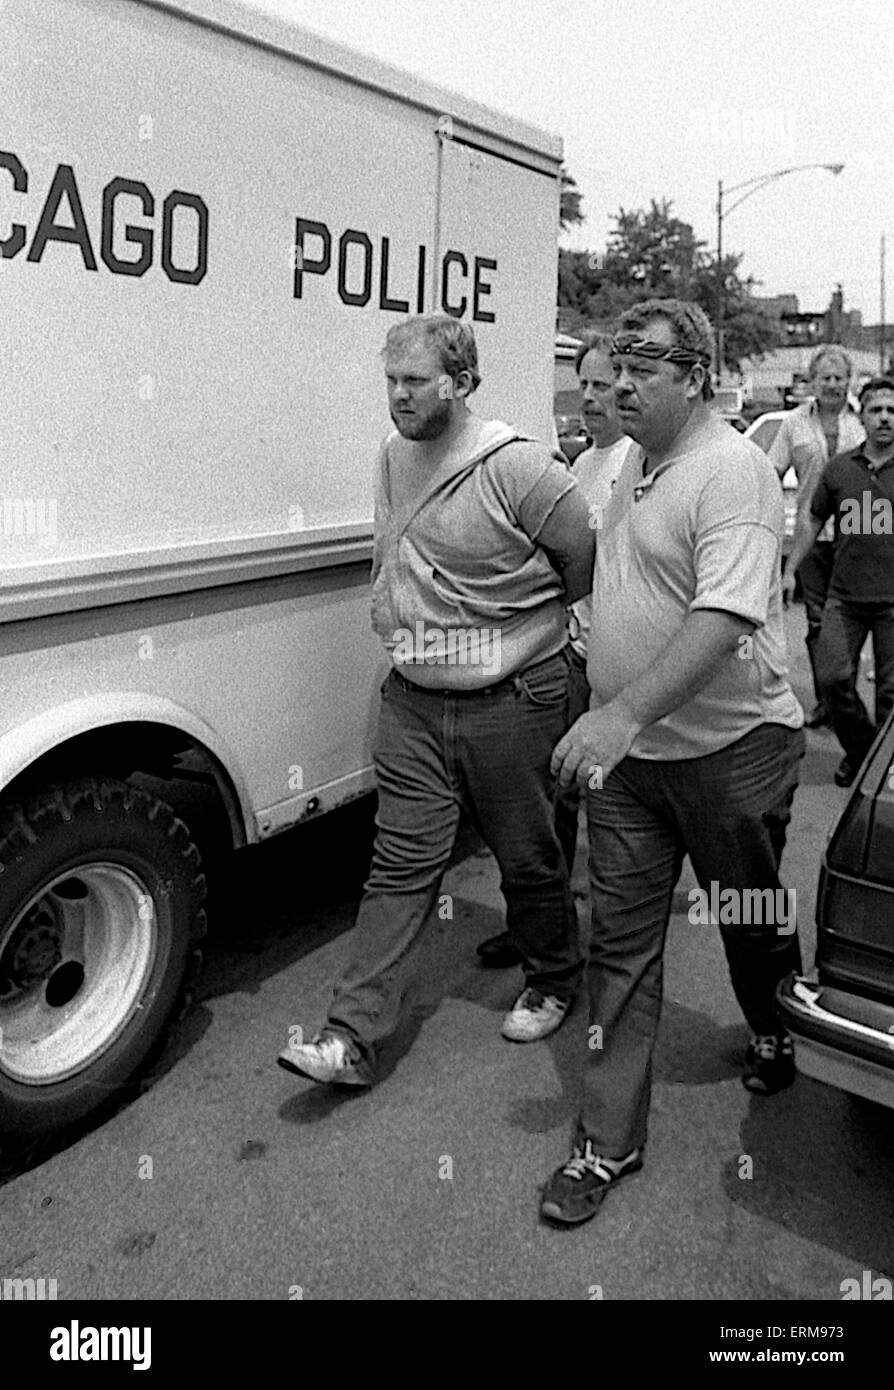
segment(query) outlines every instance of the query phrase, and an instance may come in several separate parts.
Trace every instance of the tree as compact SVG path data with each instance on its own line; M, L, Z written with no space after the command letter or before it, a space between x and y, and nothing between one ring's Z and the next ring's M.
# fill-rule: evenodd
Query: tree
M567 231L569 227L583 225L584 217L581 206L582 198L574 179L563 164L561 171L560 180L560 228Z
M616 283L630 282L635 290L643 289L647 293L637 294L637 298L672 295L684 298L692 297L696 272L704 244L696 240L692 227L672 215L672 204L666 199L659 202L653 200L648 211L627 212L622 207L616 217L616 226L609 239L606 257L606 269L611 271Z
M752 295L758 284L752 277L741 281L737 272L743 258L739 255L724 256L721 265L724 310L723 321L723 352L725 365L734 371L738 370L741 359L747 357L759 358L780 344L782 337L780 326L755 304ZM719 291L716 258L712 258L700 269L696 292L693 297L716 324Z
M698 302L712 320L716 319L719 288L716 259L708 253L704 242L697 239L691 226L675 216L669 199L652 200L649 209L619 210L604 253L560 251L558 299L562 326L571 333L588 324L609 322L634 303L650 298L671 296ZM726 255L721 264L724 305L724 357L726 365L735 370L744 355L760 356L779 342L779 327L753 304L751 292L757 282L738 278L741 256Z

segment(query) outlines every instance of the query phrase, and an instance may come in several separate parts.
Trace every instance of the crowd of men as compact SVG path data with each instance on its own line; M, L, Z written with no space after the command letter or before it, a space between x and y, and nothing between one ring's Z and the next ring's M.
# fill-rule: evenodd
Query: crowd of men
M817 690L854 769L875 730L856 693L854 666L868 631L875 644L877 720L890 708L894 657L894 595L887 594L891 540L843 527L855 499L871 518L894 494L894 382L877 378L861 391L859 421L847 404L848 364L827 355L814 363L815 397L786 423L771 459L722 420L711 406L712 328L697 305L669 299L647 301L627 311L609 333L590 334L577 356L583 419L593 443L572 471L552 448L467 408L480 379L473 331L454 317L416 317L390 329L383 353L392 431L378 459L372 595L373 624L392 660L382 691L374 755L378 792L377 837L349 954L322 1027L311 1042L291 1042L278 1059L285 1068L324 1084L371 1086L383 1042L397 1028L403 987L426 927L433 919L463 811L496 857L506 906L506 931L478 947L484 964L521 966L525 985L502 1024L503 1038L521 1044L544 1038L561 1026L579 990L587 986L591 1044L580 1057L582 1098L569 1156L543 1184L539 1213L550 1224L575 1225L593 1216L610 1187L641 1167L647 1136L652 1062L662 998L662 956L674 889L686 855L705 893L780 900L780 864L805 744L803 712L788 681L782 606L800 564ZM732 911L717 918L735 995L751 1030L742 1079L751 1093L770 1096L795 1080L792 1046L774 1011L777 985L801 964L795 921ZM592 923L583 950L570 885L581 800L586 808ZM798 531L784 579L779 568L784 518L779 476L793 462L802 485ZM841 534L829 556L819 532L836 515Z
M833 778L839 786L850 786L868 749L894 702L894 470L887 467L894 459L894 380L881 376L866 381L860 389L857 410L849 398L853 364L841 347L820 347L810 365L812 396L785 418L768 453L780 476L792 465L798 477L797 526L784 577L784 602L795 594L796 574L802 584L807 620L807 644L818 702L806 722L810 728L831 725L845 753ZM857 689L860 653L870 633L873 645L876 717L871 720Z

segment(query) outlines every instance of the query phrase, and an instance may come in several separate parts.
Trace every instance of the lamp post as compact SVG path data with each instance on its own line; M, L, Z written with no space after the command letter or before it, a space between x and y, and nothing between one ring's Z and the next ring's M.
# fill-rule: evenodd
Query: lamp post
M716 347L715 369L719 381L723 365L723 337L725 298L722 264L723 219L749 197L771 183L795 172L812 169L824 169L836 175L844 169L843 163L807 163L760 175L724 190L723 180L718 180L717 215L717 299L715 334ZM728 206L724 207L724 196L741 191L741 196Z

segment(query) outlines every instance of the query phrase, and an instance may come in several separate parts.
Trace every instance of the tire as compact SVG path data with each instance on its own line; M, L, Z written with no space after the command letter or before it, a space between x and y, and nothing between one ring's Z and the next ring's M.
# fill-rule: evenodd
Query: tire
M0 819L0 1134L15 1139L49 1139L114 1102L138 1075L162 1037L201 965L198 944L205 933L205 881L199 855L187 828L166 802L116 779L87 778L44 790L22 805L4 807Z

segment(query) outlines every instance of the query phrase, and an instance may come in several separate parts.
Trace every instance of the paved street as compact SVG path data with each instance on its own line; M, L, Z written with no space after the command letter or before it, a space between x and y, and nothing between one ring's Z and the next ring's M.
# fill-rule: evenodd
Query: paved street
M738 1077L747 1032L734 1003L716 930L687 923L688 876L679 887L666 958L666 994L645 1169L610 1197L598 1219L574 1232L550 1231L537 1222L537 1186L567 1153L574 1098L574 1056L585 1044L586 1011L582 1004L554 1039L517 1047L499 1038L500 1019L519 986L519 973L479 970L473 948L502 924L495 871L491 857L469 843L443 886L454 901L454 921L439 922L426 946L400 1035L389 1050L381 1083L372 1093L340 1095L290 1077L273 1063L291 1025L316 1026L344 951L365 863L368 808L355 808L238 856L214 928L197 1005L174 1032L152 1086L100 1126L0 1189L0 1276L56 1278L59 1299L591 1299L839 1299L842 1279L894 1271L894 1111L881 1110L801 1078L792 1090L770 1100L748 1095ZM846 796L830 780L840 752L830 733L811 733L786 857L786 882L796 888L806 958L812 960L814 899L820 852L829 823ZM798 693L806 696L802 608L787 617ZM586 891L579 858L576 884Z

